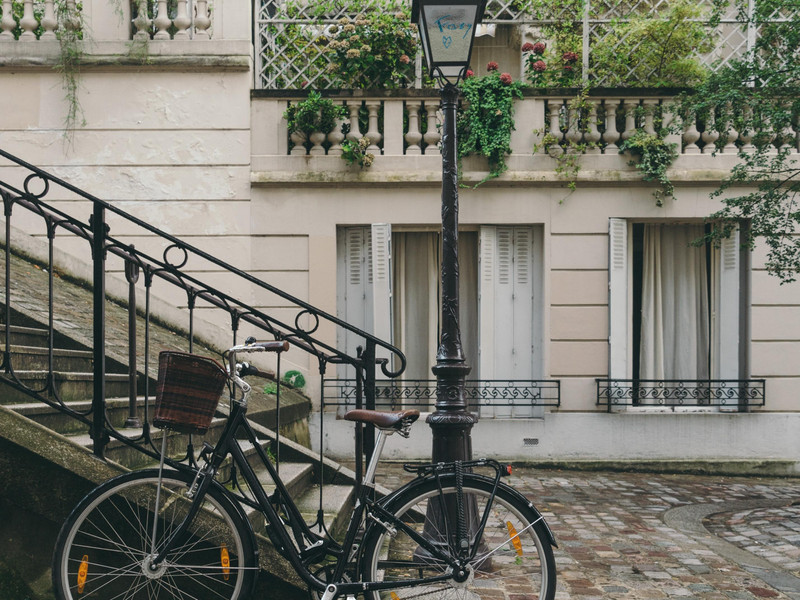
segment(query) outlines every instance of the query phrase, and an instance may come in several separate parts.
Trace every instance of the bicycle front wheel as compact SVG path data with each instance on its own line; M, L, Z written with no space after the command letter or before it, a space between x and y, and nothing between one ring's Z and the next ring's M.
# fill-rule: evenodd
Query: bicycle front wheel
M192 502L185 496L193 480L191 474L165 470L159 487L158 470L147 470L124 475L99 486L81 501L64 524L57 540L53 562L54 586L58 600L160 599L243 600L251 590L257 571L252 531L243 523L239 513L222 491L212 486L202 501L201 509L190 525L189 531L161 564L153 567L152 560L166 541L183 521Z
M486 600L502 598L524 598L528 600L552 600L555 594L556 572L549 532L539 513L511 489L501 485L492 500L492 481L467 474L464 478L462 506L466 516L466 530L461 537L468 540L470 555L474 554L469 566L467 576L461 582L454 579L372 593L372 600L398 600L422 597L457 600ZM386 508L399 520L442 550L452 555L457 555L457 500L454 476L441 477L441 491L435 478L428 480L395 498ZM364 581L394 581L400 585L409 580L439 576L448 572L449 567L432 556L400 528L387 523L388 528L375 524L365 539L362 563ZM489 506L485 527L481 532L480 523Z

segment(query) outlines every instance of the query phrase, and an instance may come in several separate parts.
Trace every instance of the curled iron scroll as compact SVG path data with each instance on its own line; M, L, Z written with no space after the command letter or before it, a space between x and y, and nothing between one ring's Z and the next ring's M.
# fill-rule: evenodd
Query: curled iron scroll
M166 248L163 253L163 258L164 264L177 269L181 269L187 264L188 260L188 253L186 249L181 246L177 244L172 244ZM181 262L177 264L173 263L168 256L172 250L177 250L183 253L183 258Z
M23 186L25 190L26 194L37 199L43 198L49 191L49 183L48 179L37 173L33 173L28 176L25 180ZM33 180L38 180L43 182L44 186L43 190L39 194L35 193L30 189L30 185Z

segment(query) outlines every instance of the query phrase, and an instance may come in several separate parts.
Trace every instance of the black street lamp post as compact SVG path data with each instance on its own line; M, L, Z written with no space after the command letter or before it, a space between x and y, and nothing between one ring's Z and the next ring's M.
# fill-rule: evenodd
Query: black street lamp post
M442 147L442 237L440 342L433 372L437 379L436 410L427 419L433 434L432 458L434 462L447 462L470 459L472 453L470 433L475 420L467 410L464 391L465 378L470 369L465 360L461 340L459 321L458 203L458 176L456 114L459 93L458 82L464 75L469 65L476 27L482 18L486 0L412 0L412 21L418 25L426 60L431 73L440 81L441 105L443 114Z

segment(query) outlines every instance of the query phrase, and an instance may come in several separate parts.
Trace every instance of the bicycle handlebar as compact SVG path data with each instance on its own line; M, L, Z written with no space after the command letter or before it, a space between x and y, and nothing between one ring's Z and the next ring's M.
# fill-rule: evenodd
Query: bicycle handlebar
M274 372L270 371L263 371L254 366L250 364L245 362L246 363L241 363L241 367L239 371L239 376L242 377L252 376L264 378L272 380L276 380L276 376Z

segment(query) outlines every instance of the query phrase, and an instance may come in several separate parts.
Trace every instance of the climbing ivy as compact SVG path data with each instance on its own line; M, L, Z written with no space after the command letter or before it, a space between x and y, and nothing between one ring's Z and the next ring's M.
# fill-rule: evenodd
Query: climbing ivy
M484 156L488 160L489 172L476 186L499 176L507 170L506 158L511 152L510 141L511 133L514 129L514 100L522 98L521 83L514 81L509 73L499 73L497 63L491 62L487 65L488 74L479 78L470 71L461 86L463 98L462 108L457 118L457 134L459 142L458 159L474 154Z

